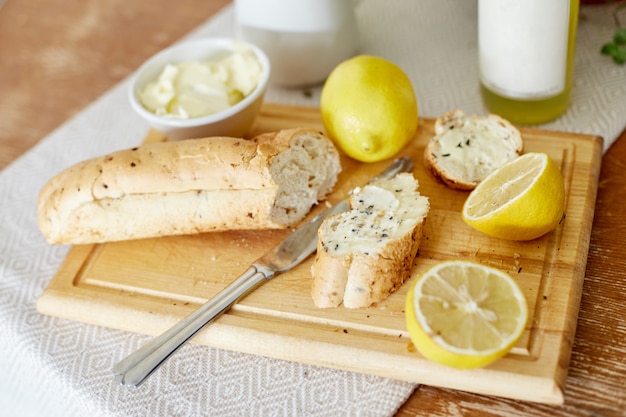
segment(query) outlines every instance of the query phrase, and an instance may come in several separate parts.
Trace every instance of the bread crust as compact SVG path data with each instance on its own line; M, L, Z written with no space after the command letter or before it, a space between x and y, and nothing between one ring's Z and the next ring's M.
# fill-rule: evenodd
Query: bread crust
M428 143L424 151L423 158L424 165L433 176L449 188L468 191L473 189L492 171L499 166L521 155L523 151L523 139L518 129L505 119L495 114L491 114L485 117L473 116L466 116L463 111L456 109L442 115L435 122L435 134ZM448 146L444 150L444 144L452 134L456 135L452 147Z
M357 192L351 201L352 212L336 215L325 220L318 231L317 253L312 268L313 281L311 291L314 304L319 308L328 308L337 307L343 303L344 307L352 309L366 307L383 300L399 288L410 275L414 260L420 244L429 206L426 198L417 194L420 201L421 212L415 212L415 222L406 232L388 236L381 234L380 244L365 248L360 248L341 253L328 246L336 243L337 231L336 223L351 222L356 229L362 220L362 215L379 216L399 216L405 208L401 207L387 211L375 208L372 213L366 214L359 209L355 210L354 199L360 198ZM415 183L415 192L418 184L414 179ZM402 221L408 221L405 216ZM402 176L411 174L398 174Z
M282 189L270 167L278 157L291 150L294 141L304 135L326 152L328 163L333 166L326 170L323 187L310 191L309 206L301 209L299 221L317 200L325 196L334 186L340 168L338 154L331 142L320 133L312 129L291 129L265 134L249 140L226 137L217 137L148 144L81 162L61 172L50 180L39 193L38 216L39 227L49 243L60 244L79 244L238 229L284 228L290 224L278 221L272 210Z
M317 255L312 267L314 279L311 291L314 303L319 308L330 308L337 307L343 303L344 307L352 309L366 307L385 299L399 288L410 275L414 260L420 245L425 219L414 228L413 232L398 239L389 242L380 253L368 254L357 252L338 257L334 257L325 250L321 240L318 240Z

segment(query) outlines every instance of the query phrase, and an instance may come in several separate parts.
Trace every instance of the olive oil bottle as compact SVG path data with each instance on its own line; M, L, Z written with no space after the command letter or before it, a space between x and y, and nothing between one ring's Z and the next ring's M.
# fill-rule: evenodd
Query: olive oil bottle
M538 124L550 121L563 114L568 107L573 81L576 30L578 21L579 0L479 0L478 18L479 70L482 97L490 112L497 114L516 124Z

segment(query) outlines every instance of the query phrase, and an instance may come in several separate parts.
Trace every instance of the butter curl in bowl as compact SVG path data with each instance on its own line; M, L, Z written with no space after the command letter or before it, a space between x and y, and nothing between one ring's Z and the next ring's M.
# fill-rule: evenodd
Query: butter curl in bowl
M170 140L177 140L213 136L243 137L247 134L260 110L272 71L267 54L253 44L229 38L202 38L181 42L163 50L147 60L132 77L129 93L131 107L155 129L161 132Z

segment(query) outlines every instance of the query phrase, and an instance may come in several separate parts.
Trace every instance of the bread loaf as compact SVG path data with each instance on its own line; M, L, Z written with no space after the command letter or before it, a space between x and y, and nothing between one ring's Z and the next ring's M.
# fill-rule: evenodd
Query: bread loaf
M55 244L80 244L238 229L284 228L301 220L315 204L332 190L341 169L339 155L331 141L313 129L292 129L261 135L250 140L225 137L218 137L148 144L79 163L58 174L47 183L40 193L38 204L38 220L40 229L48 242Z
M410 173L401 173L390 179L379 180L356 191L350 198L350 211L331 216L324 221L318 231L318 242L316 258L312 266L312 297L315 305L320 308L337 307L342 303L347 308L366 307L383 300L401 286L410 273L422 236L422 229L429 210L428 198L419 194L417 180Z
M491 114L485 117L473 116L468 117L460 110L454 110L443 115L435 121L435 135L426 146L424 153L424 164L432 174L450 188L462 190L471 190L494 169L519 156L523 150L523 143L521 134L518 129L506 120L496 115Z

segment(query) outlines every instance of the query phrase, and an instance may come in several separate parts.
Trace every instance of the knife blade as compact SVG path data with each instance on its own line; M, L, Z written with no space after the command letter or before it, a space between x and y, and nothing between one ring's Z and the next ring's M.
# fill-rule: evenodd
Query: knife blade
M113 369L115 380L123 386L138 387L171 356L203 328L217 318L239 300L276 275L291 269L315 252L317 245L317 230L325 218L349 209L348 199L343 200L319 214L299 227L278 244L251 264L247 271L202 306L159 336L155 338L116 364ZM397 159L376 177L372 178L369 182L382 178L391 178L401 172L409 172L413 166L413 161L409 158L405 157Z

